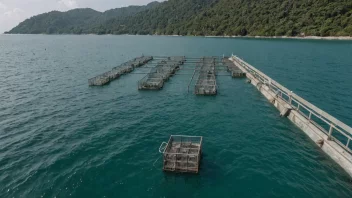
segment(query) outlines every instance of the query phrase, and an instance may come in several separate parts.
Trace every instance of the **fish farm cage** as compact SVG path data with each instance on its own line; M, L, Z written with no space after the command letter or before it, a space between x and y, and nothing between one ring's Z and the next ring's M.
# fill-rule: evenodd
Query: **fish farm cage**
M180 65L183 65L185 61L185 57L168 57L168 58L157 63L156 67L152 68L150 72L142 79L138 82L138 89L141 90L157 90L162 88L164 84L171 76L175 74L176 71L180 69Z
M194 89L194 94L206 96L207 95L213 96L218 94L218 89L217 78L220 76L245 77L245 73L234 63L224 56L222 57L217 56L199 57L171 56L141 56L113 68L109 71L88 80L90 86L101 86L107 84L125 74L129 73L138 75L142 74L144 75L142 79L138 81L137 85L139 90L161 90L170 78L176 75L187 75L191 76L187 89L188 93L193 92L190 90ZM137 72L132 72L137 68L143 66L145 66ZM147 71L142 69L150 69Z
M161 89L163 87L164 83L163 76L161 74L155 73L152 73L148 74L138 82L138 89L141 90L154 90Z
M200 63L198 63L198 67L200 68L198 79L195 86L195 94L198 95L216 95L217 93L216 74L215 65L216 67L216 58L211 57L207 57L202 59Z
M202 141L203 137L199 136L189 136L175 135L171 135L168 142L163 142L159 148L159 152L163 154L163 170L165 171L172 172L197 173L199 172L200 162L202 151Z
M246 73L244 72L238 67L233 63L235 62L230 61L228 57L224 58L222 60L223 66L224 64L227 68L228 72L230 72L232 76L232 77L236 78L237 77L245 77L246 75Z
M136 58L135 58L116 67L112 68L112 70L99 75L95 77L88 80L89 87L90 86L101 86L105 85L114 80L118 78L122 75L132 72L135 68L140 67L146 64L150 61L153 60L153 56L144 56Z

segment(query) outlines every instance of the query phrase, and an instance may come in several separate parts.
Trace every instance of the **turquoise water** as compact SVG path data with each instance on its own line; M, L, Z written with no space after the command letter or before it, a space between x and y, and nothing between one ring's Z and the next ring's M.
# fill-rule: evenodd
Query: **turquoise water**
M218 77L219 95L215 97L197 97L186 92L190 76L179 74L166 83L164 89L158 92L138 92L136 83L145 75L137 74L127 75L105 87L89 87L86 80L140 54L157 55L177 55L196 56L237 54L282 84L347 124L352 125L350 113L352 109L352 41L268 40L180 37L125 36L50 36L36 35L6 36L0 35L0 197L203 197L352 197L352 183L350 177L312 142L306 135L286 119L279 117L279 112L252 86L245 83L245 79L233 79L226 76ZM204 136L203 158L199 175L162 173L158 150L160 143L167 140L171 134L198 135ZM140 68L135 73L148 71Z

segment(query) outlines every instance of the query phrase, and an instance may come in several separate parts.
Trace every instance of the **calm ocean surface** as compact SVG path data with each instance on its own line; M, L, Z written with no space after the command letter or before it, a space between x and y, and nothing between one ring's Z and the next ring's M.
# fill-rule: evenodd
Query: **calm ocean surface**
M141 92L137 90L137 83L144 75L139 74L127 75L103 87L88 87L87 79L108 70L117 65L142 54L153 55L218 56L236 54L297 94L351 126L352 98L352 41L268 40L186 37L118 36L62 36L26 35L10 36L0 35L0 197L202 197L352 197L352 182L347 173L325 154L301 131L285 118L279 117L279 112L252 86L245 83L245 79L233 79L227 76L218 77L219 93L216 97L197 97L186 92L190 76L178 75L166 83L163 90L156 92ZM196 135L204 136L203 156L200 175L168 174L162 172L162 163L158 152L161 142L167 141L171 134ZM141 68L133 73L149 71Z

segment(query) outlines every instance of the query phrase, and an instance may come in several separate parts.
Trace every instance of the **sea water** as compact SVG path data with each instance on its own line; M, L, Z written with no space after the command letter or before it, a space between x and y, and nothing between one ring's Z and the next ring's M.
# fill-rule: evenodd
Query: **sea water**
M189 94L187 87L192 75L174 75L160 91L138 91L137 82L145 76L148 68L139 68L104 87L89 87L87 79L140 55L200 57L205 56L228 56L233 53L242 58L297 94L351 126L352 94L352 41L325 41L303 40L181 37L141 36L92 36L0 35L0 197L215 197L352 197L352 182L347 173L322 151L298 128L288 120L279 116L279 112L252 86L243 79L234 79L226 75L217 77L219 95L212 97L194 96L192 86ZM161 154L157 151L161 143L168 140L170 135L192 135L203 136L203 154L199 175L163 173ZM180 74L189 74L193 71L181 70Z

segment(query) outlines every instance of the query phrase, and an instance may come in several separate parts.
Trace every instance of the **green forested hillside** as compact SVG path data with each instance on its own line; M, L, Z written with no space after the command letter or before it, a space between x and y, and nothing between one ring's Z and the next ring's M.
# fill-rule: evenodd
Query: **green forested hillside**
M54 34L68 33L68 32L76 34L82 33L82 29L90 24L89 22L98 17L100 13L94 10L90 9L78 9L70 11L64 13L56 11L54 11L36 16L26 20L16 27L9 32L12 33L17 33L38 34L42 33L49 34Z
M38 33L59 34L63 33L74 34L86 33L103 34L156 34L201 35L219 35L288 36L297 36L301 35L312 36L352 36L352 0L170 0L162 3L153 3L143 7L134 6L127 8L122 8L100 13L90 9L78 9L64 13L56 12L52 12L36 16L25 21L8 33Z
M322 36L341 36L352 35L352 0L222 0L212 8L204 12L193 20L185 24L197 34L226 35L245 35L276 36L295 36L300 34Z
M189 32L185 24L188 20L193 20L199 14L209 9L216 4L217 0L170 0L167 2L165 2L161 5L152 9L147 10L143 12L137 13L135 16L121 19L122 18L116 18L109 20L100 26L103 28L109 33L118 34L172 34L185 35Z
M161 3L153 2L145 6L131 6L122 8L112 9L102 13L89 8L83 9L76 9L65 12L54 11L38 15L26 20L8 32L6 33L17 34L79 34L83 34L96 33L97 34L101 32L97 27L109 20L115 18L123 18L135 15L136 13L144 11L151 8L157 7Z

